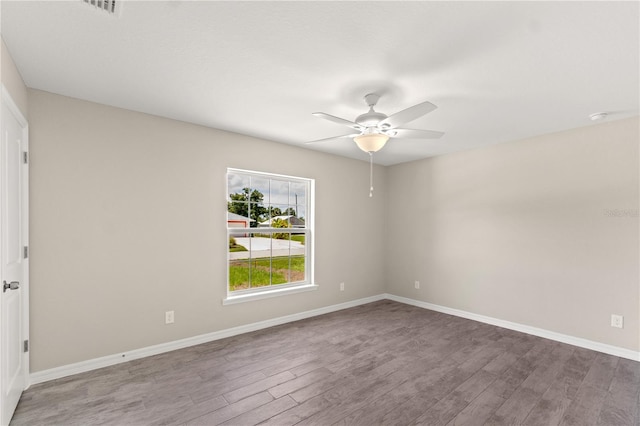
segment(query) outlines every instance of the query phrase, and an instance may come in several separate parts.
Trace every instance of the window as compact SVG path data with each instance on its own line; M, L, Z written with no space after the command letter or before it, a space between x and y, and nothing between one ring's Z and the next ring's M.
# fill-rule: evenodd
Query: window
M227 296L225 304L316 288L312 281L312 212L313 180L302 178L234 169L227 169L227 237L228 241Z

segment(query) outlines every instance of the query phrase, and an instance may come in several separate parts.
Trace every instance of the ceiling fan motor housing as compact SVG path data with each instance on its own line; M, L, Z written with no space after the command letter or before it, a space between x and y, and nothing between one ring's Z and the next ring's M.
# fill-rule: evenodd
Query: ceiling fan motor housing
M361 115L356 118L355 122L360 125L364 127L374 127L378 125L378 123L387 118L387 115L375 111L371 107L370 111Z
M380 98L380 96L374 93L370 93L365 96L364 99L367 104L370 108L368 112L362 114L355 119L356 123L366 128L373 127L377 126L380 122L388 117L387 115L374 111L374 107L377 103Z

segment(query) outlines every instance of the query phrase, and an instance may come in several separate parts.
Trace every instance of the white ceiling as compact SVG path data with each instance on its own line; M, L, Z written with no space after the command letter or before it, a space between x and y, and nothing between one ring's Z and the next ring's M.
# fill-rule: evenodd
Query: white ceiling
M589 113L610 111L609 121L640 113L640 15L638 2L364 2L304 2L122 1L120 17L112 17L77 0L71 1L1 1L1 33L28 87L364 160L369 158L349 139L305 146L303 142L348 133L350 129L310 115L319 111L353 120L367 110L362 97L371 91L383 95L376 109L389 115L427 99L440 108L405 127L446 131L441 139L428 141L392 140L373 158L377 163L388 165L481 146L590 125Z

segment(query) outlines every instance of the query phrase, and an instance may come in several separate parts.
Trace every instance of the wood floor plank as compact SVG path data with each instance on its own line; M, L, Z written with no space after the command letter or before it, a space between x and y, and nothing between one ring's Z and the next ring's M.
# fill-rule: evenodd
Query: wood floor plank
M609 425L635 425L640 423L640 363L624 359L619 359L614 375L598 419L598 425L606 426Z
M307 400L306 401L295 406L274 416L262 423L262 426L278 426L295 425L297 424L318 412L325 410L330 410L332 405L331 402L325 399L320 396L316 396Z
M256 425L286 410L295 406L296 402L288 396L284 396L280 398L246 412L221 424L225 425Z
M190 388L187 392L194 402L196 403L211 399L220 395L231 392L267 378L263 373L258 372L232 380L220 379L208 382L205 382L198 386Z
M503 352L495 358L490 362L483 367L483 371L484 370L490 373L498 375L502 373L514 364L521 356L511 352Z
M325 352L319 355L319 358L297 366L293 366L288 370L293 374L298 377L306 374L317 369L326 367L328 365L341 360L347 356L339 352L335 351Z
M538 366L540 359L544 357L547 348L544 342L539 342L533 346L510 367L500 375L498 383L502 393L498 396L502 396L507 401L512 395Z
M452 392L440 400L422 415L415 420L416 424L426 425L445 424L449 422L474 399L496 380L497 376L482 370L481 370L465 381Z
M317 412L298 423L301 426L305 426L321 424L334 424L352 412L357 410L374 400L384 395L408 379L406 373L402 371L397 371L386 376L372 376L376 379L352 382L344 388L339 389L335 389L322 395L321 398L329 402L331 409Z
M232 404L226 406L217 410L213 410L207 414L198 417L186 422L186 425L193 426L199 425L204 426L212 426L220 424L231 419L237 418L239 416L256 408L275 400L268 392L261 392L263 393L256 394Z
M470 377L473 374L460 368L456 361L456 357L452 356L444 360L440 361L441 365L437 368L421 373L430 379L422 383L415 395L400 405L387 412L381 419L381 423L386 424L413 424L418 417L422 415L427 411L439 400L448 394ZM459 352L464 352L467 350L463 348Z
M611 393L630 394L633 396L635 391L635 396L640 395L640 363L626 359L619 359L618 364L611 383L609 390Z
M488 420L488 423L493 424L498 424L511 425L522 424L524 420L528 415L532 409L538 402L541 398L541 395L537 392L529 388L523 387L519 387Z
M500 406L504 403L505 399L497 394L501 392L496 392L491 387L484 391L457 414L451 421L447 423L447 426L471 426L488 424L487 421Z
M370 425L378 423L385 423L390 419L398 420L401 415L406 414L405 407L417 405L414 400L417 395L427 395L429 399L421 403L422 408L430 407L439 400L429 394L429 389L435 387L439 379L451 373L457 367L452 360L443 360L440 364L436 364L433 368L423 369L420 365L412 364L410 371L416 372L409 379L387 393L372 401L368 404L354 411L342 419L341 423L347 425L353 424L364 425Z
M32 386L23 395L10 425L206 425L228 424L237 425L379 425L439 424L458 425L538 425L573 424L583 426L640 425L640 363L392 301L385 300L174 351Z
M270 388L268 390L275 398L279 398L283 396L294 392L305 387L315 383L333 374L332 372L325 368L320 368L312 371L305 375L299 376Z
M264 379L263 379L245 386L224 394L224 398L231 403L239 401L239 400L260 392L264 391L293 379L295 379L294 375L287 371Z
M597 387L606 390L608 390L612 381L618 364L619 358L614 356L601 353L599 353L593 362L589 371L584 379L585 384L593 387Z
M275 375L287 371L291 372L291 369L319 359L317 358L324 353L319 350L314 348L307 351L299 351L294 356L288 357L283 357L283 360L279 363L274 364L259 370L260 371L267 376Z
M393 367L396 364L384 365L394 360L389 354L385 353L376 354L375 351L370 351L358 357L353 359L346 364L341 364L339 368L333 365L327 367L333 373L314 383L291 393L291 396L299 403L304 402L314 397L330 391L336 387L361 379L363 374L367 373L369 375L377 373L381 374L388 373L389 366Z
M331 380L331 386L319 392L315 388L313 397L306 399L297 406L271 419L268 424L278 425L283 424L303 424L307 421L323 424L337 422L341 418L363 406L377 397L387 392L400 384L403 380L407 380L407 374L403 371L396 371L391 374L384 364L373 369L366 375L362 377L356 377L352 375L340 374L334 375ZM296 396L299 392L294 392L291 396ZM331 422L326 416L331 416Z
M598 425L606 426L611 425L634 425L638 418L640 402L637 397L632 397L628 395L619 395L608 393L605 398L597 422Z
M582 426L583 425L593 425L597 424L602 406L607 395L606 391L599 387L593 387L588 384L584 384L580 388L573 401L566 411L565 414L559 424L563 426L568 425Z
M158 423L163 424L182 424L202 416L220 409L229 405L227 401L221 396L220 396L198 403L191 404L181 409L174 410L170 413L164 416L158 420Z
M523 424L532 426L543 425L557 425L563 417L566 410L573 401L567 396L570 385L565 378L555 381L545 392L523 421Z

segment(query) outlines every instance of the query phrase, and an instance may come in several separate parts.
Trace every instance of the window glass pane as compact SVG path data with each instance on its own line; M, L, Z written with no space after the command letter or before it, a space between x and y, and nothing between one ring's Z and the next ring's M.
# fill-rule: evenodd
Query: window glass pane
M307 203L307 184L298 182L292 182L290 187L289 204L293 210L295 210L297 217L304 218L305 216L305 207Z
M283 214L281 205L270 205L268 211L269 209L269 219L280 216ZM264 224L261 226L270 226L270 222L269 220L269 224Z
M268 211L266 207L260 203L249 202L248 215L250 222L250 227L258 227L260 223L267 219L268 215Z
M245 233L229 233L228 249L229 253L241 253L239 254L234 254L232 257L230 254L230 259L248 258L248 251L249 239Z
M284 229L280 232L273 232L271 241L272 243L272 256L276 257L283 256L290 256L290 233Z
M230 173L228 176L227 221L228 228L246 227L250 227L251 223L249 199L250 189L250 177L242 174L234 174Z
M285 181L276 179L271 179L271 189L270 204L280 204L287 205L289 197L289 181Z
M245 290L250 288L250 274L249 259L242 259L240 260L229 260L229 272L228 270L229 278L229 290L232 291Z
M270 206L271 216L271 220L263 226L277 227L280 228L284 228L288 227L289 220L285 217L288 215L288 208L289 208L287 204L279 204ZM272 219L277 218L277 221Z
M264 258L255 258L251 260L251 288L259 287L268 286L271 284L271 274L270 257Z
M232 201L234 199L230 196L233 194L243 194L243 188L247 188L247 192L250 187L250 177L246 175L234 173L228 173L228 194L229 198L228 201Z
M250 222L249 213L249 204L241 201L232 201L227 203L227 208L228 212L227 219L229 222L229 227L248 227ZM232 225L232 223L240 223L237 225ZM247 226L240 226L245 225Z
M271 257L271 243L270 234L266 233L251 233L249 238L247 238L248 249L250 258L253 259L267 258Z
M283 256L273 256L272 260L273 284L280 284L290 282L289 267L289 255Z
M304 254L305 249L304 244L305 246L305 233L303 232L292 232L291 238L291 242L292 252L295 254Z
M254 175L251 179L251 202L260 203L267 206L270 202L270 179L261 177L255 177Z
M295 256L291 256L290 261L290 277L289 281L294 282L305 281L305 255L297 255Z

